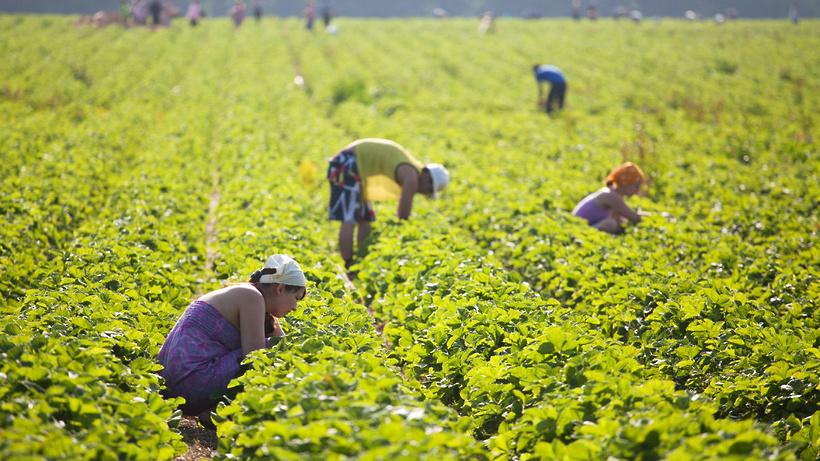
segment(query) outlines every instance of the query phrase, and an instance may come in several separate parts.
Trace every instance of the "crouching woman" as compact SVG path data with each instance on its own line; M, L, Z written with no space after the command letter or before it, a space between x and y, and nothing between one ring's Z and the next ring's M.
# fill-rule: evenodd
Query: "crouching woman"
M185 415L196 415L204 426L212 427L209 416L219 399L228 392L228 383L242 373L241 362L249 352L271 346L270 336L285 336L277 319L282 318L297 307L297 303L306 296L306 279L299 265L287 255L275 255L270 257L262 269L255 271L248 282L230 286L204 294L188 306L168 335L158 354L158 360L165 368L159 373L166 379L166 397L184 397L186 402L180 407Z
M637 165L627 162L615 168L607 177L604 187L590 194L577 204L572 214L587 220L589 225L599 230L613 234L621 234L624 230L622 221L628 221L636 225L646 213L635 211L626 204L625 197L631 197L639 192L642 184L646 182L646 176Z

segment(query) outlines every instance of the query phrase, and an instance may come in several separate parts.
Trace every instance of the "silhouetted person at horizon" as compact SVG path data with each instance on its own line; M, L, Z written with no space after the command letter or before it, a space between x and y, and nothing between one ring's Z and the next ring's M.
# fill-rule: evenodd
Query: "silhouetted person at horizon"
M485 11L482 16L478 27L478 31L483 34L489 33L493 33L495 30L495 14L491 11Z
M244 20L245 16L245 5L243 0L235 0L234 4L230 11L230 15L234 23L235 28L239 28Z
M582 15L581 14L581 1L579 0L572 0L571 3L571 14L573 19L577 21L581 19Z
M323 3L321 12L324 25L325 28L327 29L331 22L333 17L333 6L331 0L325 0Z
M252 8L253 14L257 22L261 21L263 14L262 8L258 1L259 0L253 0L252 4Z
M150 14L152 18L152 24L155 28L160 25L161 21L162 6L160 0L152 0L148 5L148 9Z
M306 21L305 25L307 30L313 30L314 23L316 16L316 12L315 5L313 0L308 0L303 12Z
M190 3L186 13L186 16L189 20L191 26L197 26L202 15L202 11L200 3L200 0L192 0L192 2Z

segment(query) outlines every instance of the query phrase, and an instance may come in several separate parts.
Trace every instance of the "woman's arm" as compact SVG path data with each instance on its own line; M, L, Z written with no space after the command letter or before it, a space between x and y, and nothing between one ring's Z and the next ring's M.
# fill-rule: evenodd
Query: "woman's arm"
M419 175L417 170L409 164L403 164L396 168L396 177L397 181L401 186L401 194L399 202L397 214L399 219L408 219L411 213L413 203L413 199L418 189L418 183Z
M247 354L254 350L266 348L266 344L264 330L266 312L264 299L260 292L252 292L248 290L242 293L238 302L238 309L241 344L243 353Z
M611 191L601 194L601 198L606 206L612 211L614 218L624 217L633 223L637 223L641 221L641 216L629 207L624 200L622 196L614 192Z

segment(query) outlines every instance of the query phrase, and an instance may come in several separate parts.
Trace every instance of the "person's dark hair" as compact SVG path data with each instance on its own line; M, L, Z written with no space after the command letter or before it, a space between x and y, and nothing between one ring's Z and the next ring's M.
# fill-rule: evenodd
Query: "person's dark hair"
M535 64L532 66L532 70L534 71L538 71L537 70L539 66L539 64Z
M257 270L252 273L249 279L249 283L259 283L262 275L273 274L277 272L275 268L262 268L264 269Z
M264 268L259 270L254 271L249 278L249 283L256 285L259 289L258 285L279 285L277 284L261 284L260 281L262 275L274 274L278 271L274 268ZM284 284L285 290L290 293L301 291L303 292L302 296L296 299L300 300L306 296L306 287L291 285Z

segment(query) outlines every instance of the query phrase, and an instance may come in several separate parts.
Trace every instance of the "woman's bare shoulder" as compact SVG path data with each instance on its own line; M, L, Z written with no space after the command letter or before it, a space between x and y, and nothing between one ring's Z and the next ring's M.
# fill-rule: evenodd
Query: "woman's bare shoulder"
M621 202L623 200L619 194L607 187L605 187L596 192L596 199L599 203L610 204L617 202Z
M222 306L227 306L234 305L238 307L258 304L262 306L264 302L261 294L252 284L239 284L222 288L204 295L200 299L213 304L218 304Z

